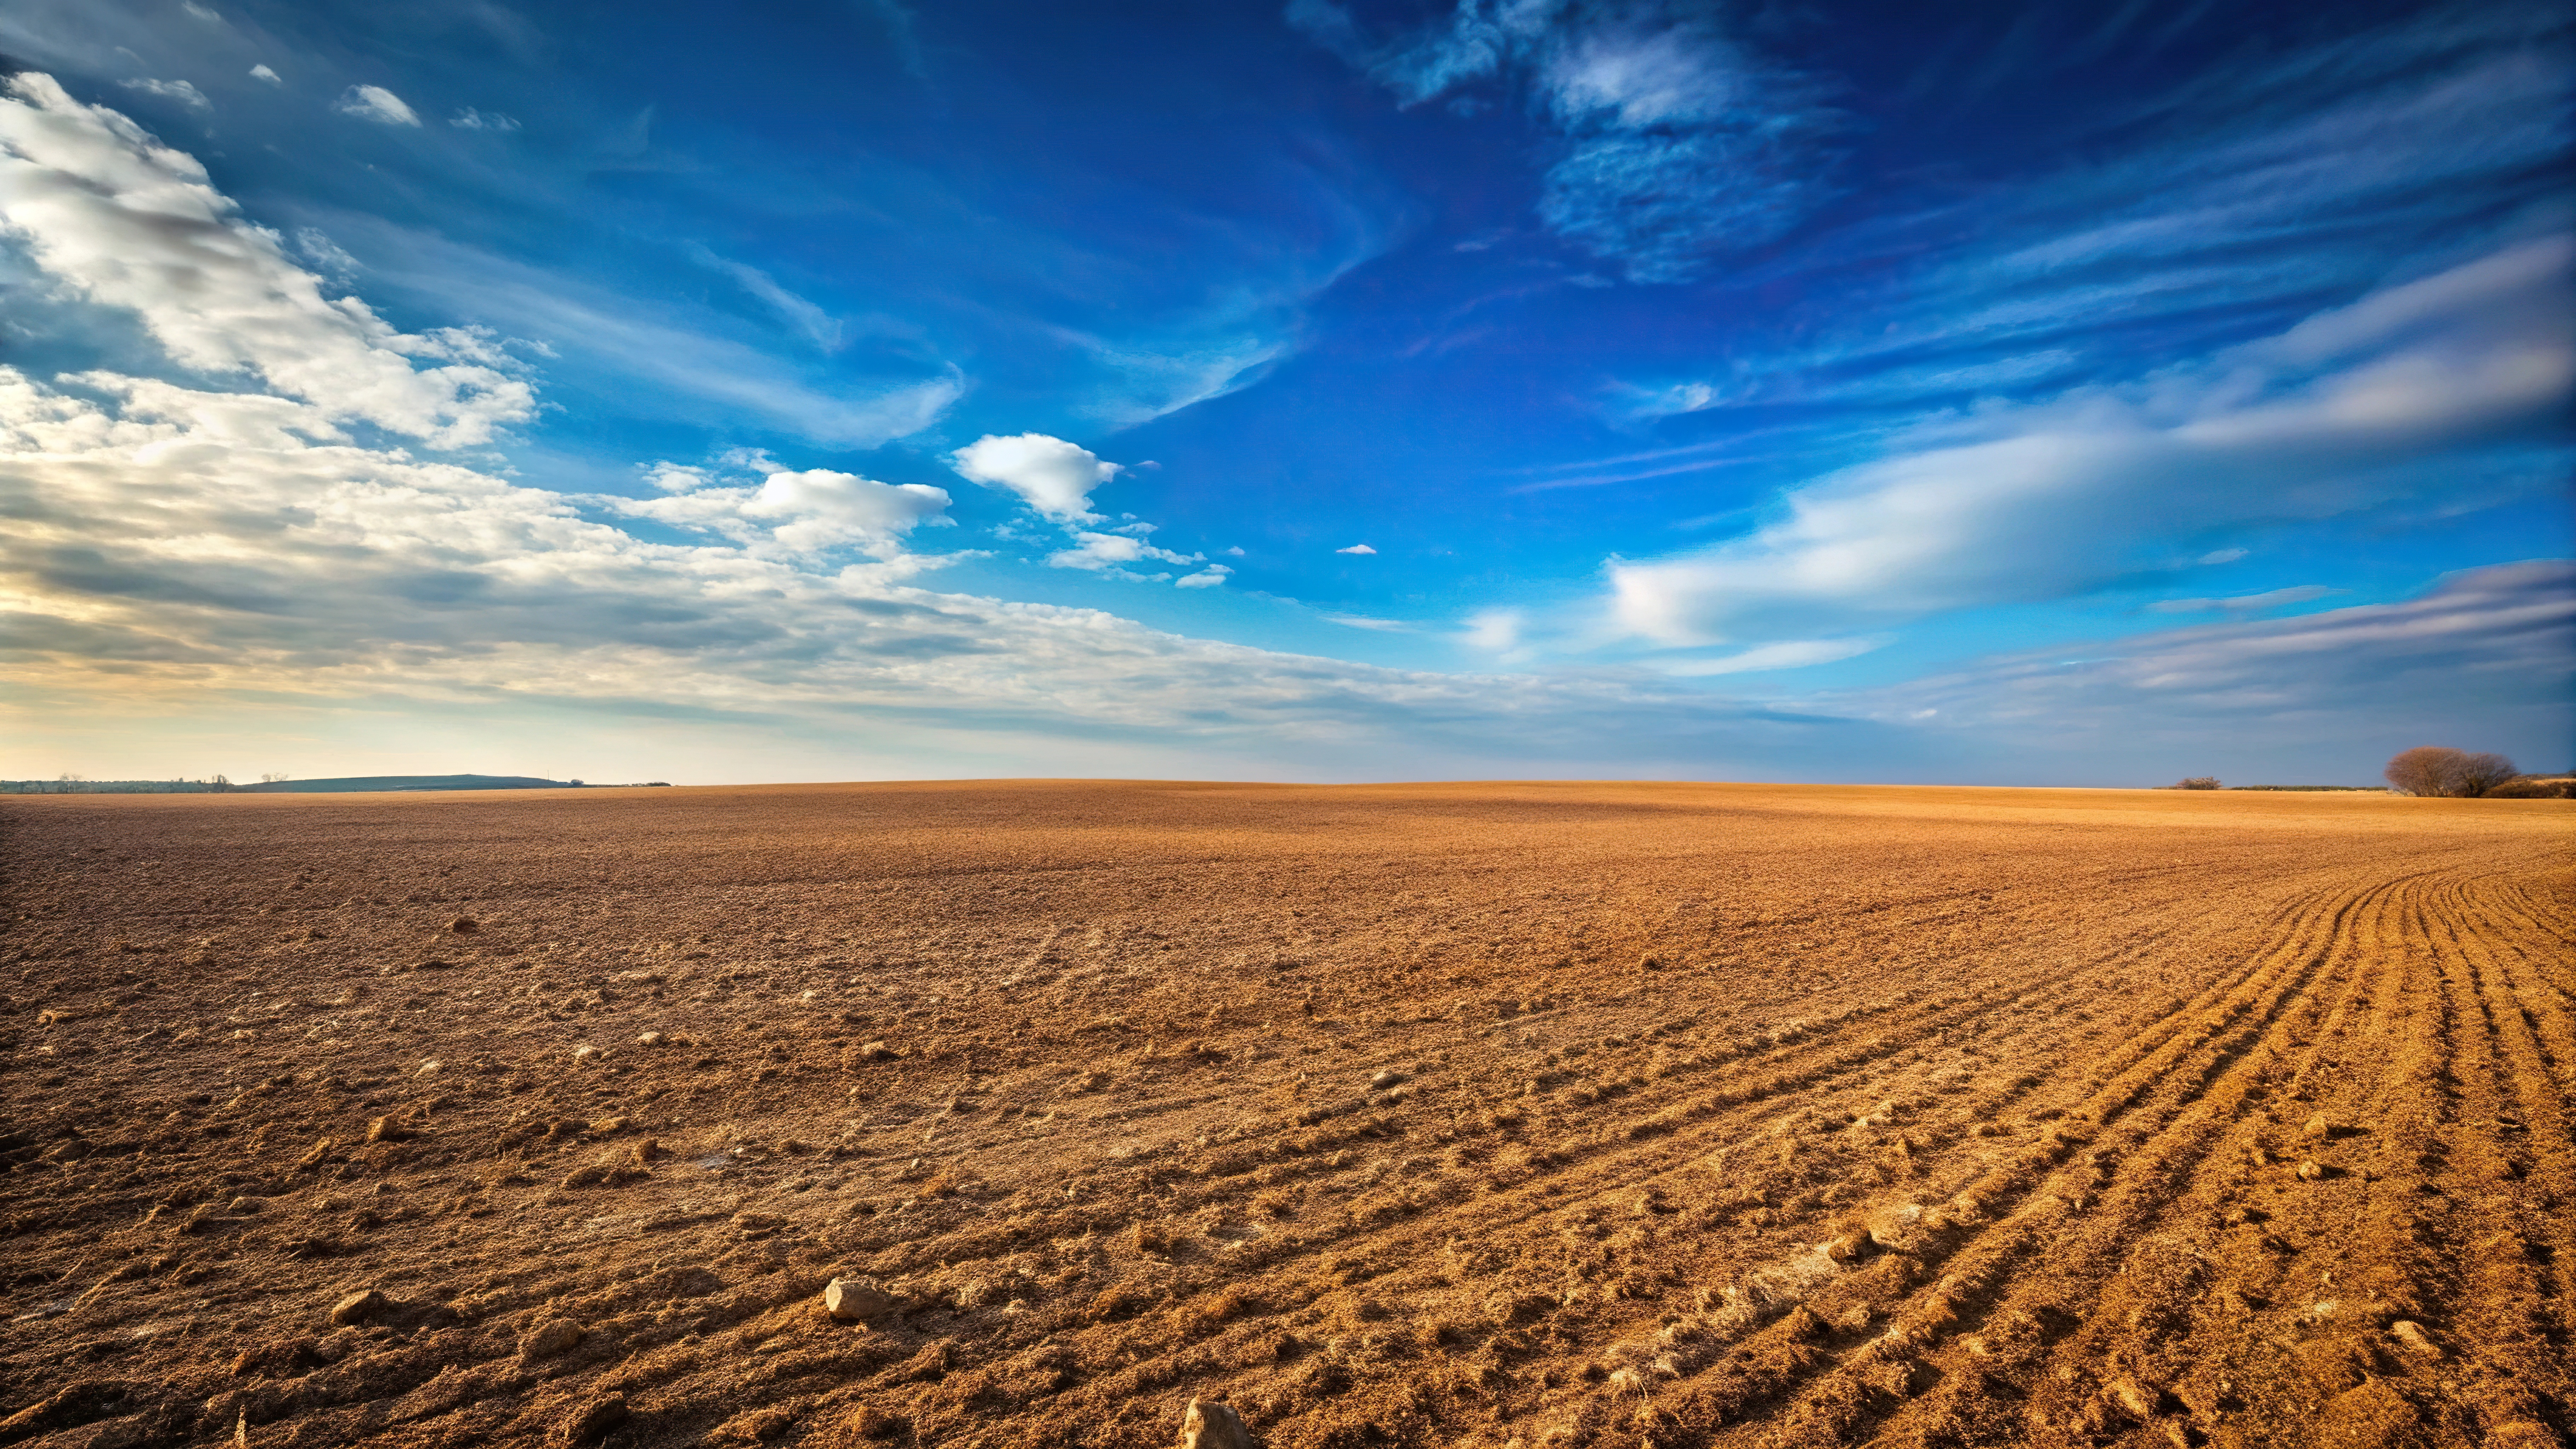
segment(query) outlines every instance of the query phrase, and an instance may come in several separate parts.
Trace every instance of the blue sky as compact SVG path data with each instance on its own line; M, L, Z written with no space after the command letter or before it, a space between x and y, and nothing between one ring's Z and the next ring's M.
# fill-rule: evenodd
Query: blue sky
M2368 780L2395 749L2432 741L2569 763L2571 627L2569 23L2553 6L2061 6L1510 4L509 6L25 0L0 16L0 461L11 776L482 769L701 780L1050 773L1328 778L1553 774L2137 784L2208 772L2243 780Z

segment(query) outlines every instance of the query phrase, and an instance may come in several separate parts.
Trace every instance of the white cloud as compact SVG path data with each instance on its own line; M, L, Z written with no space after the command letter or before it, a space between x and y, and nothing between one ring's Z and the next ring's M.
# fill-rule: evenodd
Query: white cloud
M1510 653L1520 647L1528 620L1526 611L1512 607L1493 607L1478 611L1468 616L1462 638L1470 647L1496 654Z
M188 14L204 22L215 24L223 24L221 14L209 7L200 4L195 0L182 0L182 8Z
M1209 762L1234 749L1238 771L1292 752L1312 771L1386 770L1400 752L1454 772L1463 759L1600 758L1605 719L1636 752L1711 759L1714 724L1733 722L1735 739L1847 758L1833 726L1733 708L1638 677L1566 680L1418 674L1181 638L1101 612L933 592L910 582L939 561L903 552L902 536L940 518L943 491L744 457L761 482L735 487L676 464L653 467L658 498L576 498L350 436L348 390L308 380L306 364L356 378L369 406L404 420L383 398L455 399L432 353L472 350L477 339L394 338L358 303L324 304L267 233L242 225L196 167L112 114L74 105L41 76L19 76L0 109L0 198L30 257L76 297L142 311L176 359L248 366L275 391L225 391L97 371L48 383L0 366L0 659L15 707L48 722L204 718L211 711L382 710L471 712L480 727L551 710L775 727L784 719L845 739L852 721L921 722L953 740L978 736L1056 759L1075 736ZM1087 453L1022 448L1009 475L1066 514L1080 512L1110 465L1048 480L1036 463L1081 464ZM631 514L702 532L705 544L653 544L604 520ZM1081 530L1077 546L1172 562L1136 532ZM846 542L871 556L845 563L816 552ZM152 202L160 232L125 216Z
M1401 621L1372 616L1337 613L1327 613L1320 616L1327 622L1346 627L1376 632L1410 632L1411 626Z
M774 521L774 534L784 545L808 551L841 544L860 544L885 549L918 524L943 512L951 500L944 490L924 484L889 485L842 472L816 469L799 472L783 471L769 475L743 510L747 517Z
M359 262L324 233L315 228L306 227L297 229L294 235L296 248L303 256L325 272L345 282L364 269Z
M1076 444L1041 434L1029 433L1011 436L987 435L954 453L951 464L962 477L1012 492L1042 515L1062 523L1099 521L1090 511L1090 492L1110 482L1121 469L1119 464L1105 462Z
M125 89L175 102L199 113L212 113L212 102L187 80L128 79L118 83Z
M2248 556L2250 550L2240 547L2230 547L2211 551L2201 556L2195 561L2202 565L2211 566L2222 565L2240 560Z
M253 65L248 74L252 77L272 86L282 86L282 79L275 70L265 63Z
M904 536L923 523L943 523L950 497L943 489L921 484L890 485L839 471L772 469L757 487L713 487L706 471L665 462L647 466L646 479L671 496L645 499L605 498L591 500L626 515L716 534L760 553L816 554L832 548L855 547L880 559L897 559Z
M1843 122L1803 78L1764 60L1701 20L1665 20L1644 7L1621 10L1556 0L1461 0L1447 20L1379 44L1363 37L1356 16L1334 0L1293 0L1291 22L1414 105L1489 80L1517 82L1557 124L1567 143L1548 175L1538 212L1550 228L1641 282L1677 282L1697 276L1719 255L1772 241L1832 195L1833 134Z
M2576 379L2567 237L2518 245L2310 320L2299 329L2124 388L2075 393L2048 404L1987 409L1918 433L1914 448L1790 491L1781 517L1746 537L1675 559L1611 564L1612 614L1627 632L1671 645L1808 637L1816 630L1994 603L2054 598L2100 586L2141 564L2140 551L2216 527L2331 515L2402 493L2406 462L2542 425L2557 415Z
M703 487L713 481L712 476L706 469L667 461L659 461L639 466L638 470L653 487L668 493L684 493Z
M1339 554L1362 556L1374 556L1378 551L1366 543L1362 543L1334 550Z
M1150 545L1133 532L1108 533L1076 530L1073 534L1076 547L1049 554L1047 561L1051 566L1095 571L1122 572L1125 564L1149 561L1186 565L1204 562L1200 555L1187 555ZM1210 583L1221 581L1225 571L1220 571ZM1207 584L1192 584L1191 587L1203 587Z
M332 219L336 231L362 241L372 276L433 307L465 305L493 324L613 376L611 391L619 402L656 418L678 418L719 428L736 426L745 413L814 442L857 449L872 448L931 426L967 391L968 381L954 366L939 366L931 377L854 379L844 374L809 379L778 359L726 334L726 321L667 299L612 292L573 274L536 268L485 253L429 232L392 226L374 217L344 213Z
M1217 564L1208 564L1200 571L1177 578L1174 582L1175 588L1192 589L1221 586L1233 571L1226 566Z
M2306 602L2325 597L2338 591L2323 585L2301 585L2224 598L2188 598L2160 601L2147 606L2154 612L2174 613L2219 612L2250 613Z
M1727 674L1808 667L1850 658L1883 647L1893 639L1890 635L1856 638L1785 641L1764 645L1722 657L1656 663L1659 672L1678 677L1706 677Z
M420 127L422 123L416 113L399 97L385 88L369 84L350 86L333 106L341 114L389 126Z
M2488 5L2422 7L2405 19L2278 52L2256 47L2206 70L2174 93L2116 113L2107 131L2063 137L2058 152L2081 159L2047 172L1980 176L1888 196L1862 216L1728 278L1741 289L1830 287L1831 304L1808 313L1775 351L1746 336L1723 368L1623 388L1628 414L1644 418L1717 407L1821 401L1949 403L1960 388L2018 392L2061 371L2130 370L2143 346L2182 355L2313 309L2318 296L2357 296L2405 268L2488 249L2563 211L2556 169L2569 146L2576 71L2551 60L2565 22L2546 8Z
M685 249L694 261L729 277L807 337L819 349L827 353L838 350L843 344L844 330L842 322L811 301L783 287L766 271L722 257L700 244L690 243Z
M2143 775L2259 771L2288 783L2373 783L2378 763L2399 748L2430 742L2524 753L2535 767L2559 767L2575 720L2564 683L2576 669L2576 562L2545 560L2472 569L2449 577L2416 598L2267 621L2211 624L2084 646L2013 654L1903 685L1818 701L1825 709L1860 711L1881 719L1936 718L1944 731L1969 731L2079 755L2107 745Z
M524 382L480 361L417 369L408 357L452 355L464 334L400 335L357 299L325 300L314 275L288 261L275 234L242 221L194 158L162 146L114 110L80 104L47 75L27 73L9 79L0 100L0 226L22 239L36 263L78 295L135 313L175 362L212 374L252 372L331 418L361 420L447 448L487 442L497 427L529 417L534 397Z
M522 124L513 117L497 112L485 112L467 106L447 121L451 127L470 131L508 133L519 131Z

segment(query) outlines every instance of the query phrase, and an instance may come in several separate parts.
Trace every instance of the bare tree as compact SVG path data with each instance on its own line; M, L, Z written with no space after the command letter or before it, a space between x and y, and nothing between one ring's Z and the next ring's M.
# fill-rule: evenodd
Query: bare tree
M2456 768L2452 777L2456 794L2465 797L2482 796L2516 777L2518 770L2510 759L2494 752L2465 755Z
M2220 780L2216 777L2188 777L2166 788L2176 790L2218 790L2222 788Z
M2406 750L2393 757L2385 767L2384 776L2393 787L2403 794L2422 797L2445 795L2444 784L2455 762L2462 758L2462 752L2444 747L2423 746Z
M2469 754L2452 748L2425 746L2406 750L2389 760L2384 777L2403 794L2425 797L2471 798L2481 796L2515 777L2517 772L2511 760L2493 753Z

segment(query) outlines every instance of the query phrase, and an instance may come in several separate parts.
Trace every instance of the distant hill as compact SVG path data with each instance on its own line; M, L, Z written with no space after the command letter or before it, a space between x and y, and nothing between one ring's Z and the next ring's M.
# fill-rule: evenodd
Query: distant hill
M411 775L276 781L235 786L238 793L314 793L572 788L581 786L581 781L561 781L532 777L512 777L471 774Z

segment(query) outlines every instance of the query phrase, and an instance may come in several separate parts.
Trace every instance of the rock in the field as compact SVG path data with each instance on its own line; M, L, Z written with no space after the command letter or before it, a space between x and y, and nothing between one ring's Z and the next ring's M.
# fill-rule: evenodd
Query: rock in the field
M866 1042L856 1049L856 1055L859 1060L872 1062L890 1060L898 1056L897 1052L882 1040Z
M2302 1181L2318 1181L2326 1175L2326 1168L2312 1159L2300 1161L2294 1173Z
M587 1043L576 1047L572 1054L574 1061L586 1064L600 1059L604 1054L599 1047Z
M557 1444L567 1446L581 1445L595 1440L624 1422L629 1416L629 1408L622 1394L610 1394L583 1402L570 1411L557 1423L552 1436Z
M335 1304L329 1314L330 1321L337 1325L351 1325L363 1322L390 1305L390 1300L380 1291L371 1288L346 1296Z
M520 1346L521 1357L531 1360L552 1357L568 1351L579 1343L586 1335L586 1330L579 1324L565 1318L552 1318L540 1322L525 1335Z
M387 1115L372 1119L369 1123L366 1134L366 1141L370 1143L395 1142L403 1140L410 1135L397 1118Z
M858 1322L884 1314L894 1306L891 1296L875 1281L861 1277L836 1277L827 1285L823 1295L824 1307L831 1317L840 1322Z
M476 933L481 929L480 924L471 918L459 916L448 923L447 930L453 933L464 934Z
M1250 1434L1238 1413L1226 1403L1193 1398L1186 1409L1180 1435L1180 1449L1253 1449Z
M639 1044L646 1047L658 1047L664 1045L668 1039L664 1033L657 1030L643 1032L637 1039Z
M1386 1090L1402 1083L1405 1079L1404 1073L1391 1069L1384 1069L1372 1074L1369 1085L1374 1090Z
M2301 1136L2312 1139L2327 1139L2335 1134L2335 1125L2323 1112L2310 1116L2301 1128Z
M2409 1350L2423 1357L2437 1359L2443 1357L2443 1351L2420 1324L2410 1320L2400 1320L2391 1323L2389 1330L2392 1336Z
M444 1063L436 1059L429 1059L423 1061L414 1071L414 1076L425 1076L434 1075L441 1071Z

